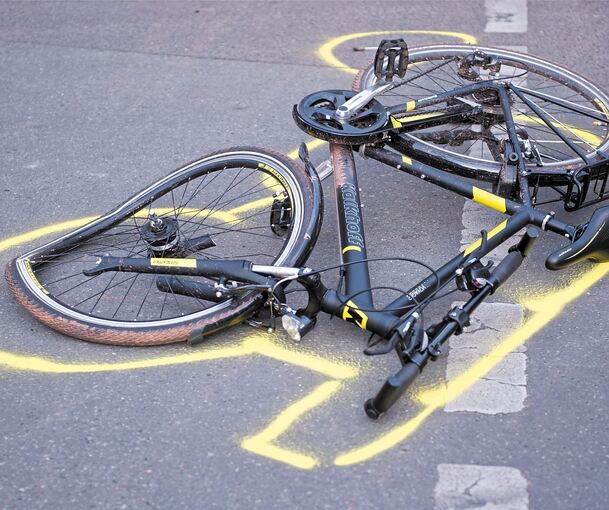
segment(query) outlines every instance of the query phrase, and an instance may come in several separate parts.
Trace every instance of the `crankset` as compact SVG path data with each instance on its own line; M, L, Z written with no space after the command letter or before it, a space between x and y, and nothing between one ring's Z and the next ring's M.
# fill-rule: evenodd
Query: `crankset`
M381 138L383 134L383 128L388 124L388 115L386 109L379 101L372 99L352 115L346 117L342 115L340 108L349 100L355 96L357 92L346 90L327 90L314 93L305 97L294 107L293 116L298 126L304 131L313 136L324 140L347 144L369 143Z

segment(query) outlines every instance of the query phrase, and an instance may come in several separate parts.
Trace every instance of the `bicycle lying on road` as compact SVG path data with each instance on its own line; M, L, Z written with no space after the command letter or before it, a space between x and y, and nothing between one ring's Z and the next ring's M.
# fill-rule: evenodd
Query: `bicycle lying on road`
M308 134L329 142L338 214L341 264L316 270L304 265L317 239L323 216L322 184L303 143L298 163L270 150L247 147L226 149L195 160L155 183L99 219L10 261L5 274L16 299L36 318L60 332L89 341L125 345L149 345L185 341L196 344L210 334L249 319L266 306L272 323L278 317L289 336L298 341L313 328L320 311L339 317L373 334L364 352L372 356L396 351L402 366L364 406L369 417L376 418L389 409L430 360L436 360L445 341L466 329L476 308L515 273L542 231L555 232L570 242L547 257L548 269L561 269L584 260L609 262L609 205L596 209L586 224L570 225L538 207L559 200L569 212L607 199L609 171L609 99L590 82L568 70L538 58L502 49L465 46L429 46L409 50L403 40L382 40L373 63L359 71L352 90L319 91L302 99L292 112L297 125ZM438 269L405 257L367 257L354 152L451 191L509 217ZM368 263L380 260L414 261L430 272L425 278L381 309L374 307ZM424 325L423 310L451 285L467 294L467 300L430 325ZM294 311L287 303L288 285L299 284L308 293L307 305ZM482 261L488 253L512 239L516 241L496 267ZM339 269L346 290L326 288L321 278L323 272ZM462 180L462 176L491 183L491 191Z

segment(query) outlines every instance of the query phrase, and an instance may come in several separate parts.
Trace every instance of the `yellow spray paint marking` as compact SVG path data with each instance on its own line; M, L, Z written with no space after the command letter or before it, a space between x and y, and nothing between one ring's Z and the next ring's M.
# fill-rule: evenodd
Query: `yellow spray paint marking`
M262 208L267 207L272 205L274 200L272 196L264 197L236 207L230 211L231 214L236 215L241 214L239 213L247 212Z
M348 365L283 347L260 335L253 335L234 346L161 357L114 363L69 363L55 361L38 356L30 356L0 351L0 365L13 370L58 374L79 374L122 371L158 367L252 355L259 355L320 373L333 379L322 383L306 396L293 403L279 414L268 426L258 433L243 440L241 446L248 451L303 469L311 469L320 462L316 457L276 445L274 441L314 409L322 405L341 389L341 380L354 377L358 374L358 369Z
M563 123L557 122L550 123L557 129L563 131L568 131L588 144L593 148L598 147L603 141L604 139L590 131ZM514 120L525 123L547 126L547 125L541 118L534 116L518 114L513 115Z
M172 216L175 214L176 208L179 212L179 216L189 216L193 218L199 216L209 216L228 222L233 221L237 219L233 210L227 211L216 211L212 209L182 208L176 207L178 208L159 207L161 208L151 208L150 211L154 211L157 215L162 216L168 215ZM135 218L147 220L149 217L149 209L144 208L132 215Z
M325 63L349 74L355 75L359 70L350 67L338 59L333 52L339 46L347 42L357 39L367 37L394 34L425 35L430 35L457 39L466 44L477 44L477 39L472 35L459 32L428 30L392 30L388 31L376 31L353 33L347 34L337 37L331 39L316 50L316 55Z
M25 244L44 236L61 232L63 231L76 229L98 218L98 216L91 216L68 221L66 221L43 227L18 235L0 241L0 252L4 251L11 247Z
M274 440L293 426L296 421L304 414L326 402L331 396L338 392L341 386L341 382L335 380L324 382L303 398L297 401L280 413L278 417L269 424L265 429L254 436L244 439L241 444L243 448L257 454L289 464L302 469L312 469L318 464L318 460L311 456L285 449L273 444Z
M80 362L58 362L39 356L31 356L12 353L5 351L0 351L0 364L6 368L22 371L26 371L55 374L76 374L123 371L167 366L242 356L253 353L243 344L235 346L201 351L194 351L190 353L114 363Z
M312 151L328 143L324 141L319 139L315 139L305 143L309 151ZM288 158L296 160L299 156L299 149L295 149L287 154Z
M248 336L238 344L229 347L201 350L192 350L186 354L181 354L121 362L103 363L54 361L40 356L31 356L12 353L5 351L0 351L0 365L11 369L27 371L62 374L110 372L159 367L257 354L307 369L335 379L344 379L354 377L358 372L357 368L345 364L297 351L293 351L274 342L264 336L258 334Z
M527 300L522 304L536 313L521 326L508 336L492 350L467 370L451 380L440 388L428 390L419 394L417 399L427 406L414 417L372 441L341 454L335 458L335 465L344 466L362 462L372 458L388 450L402 442L418 429L433 412L460 396L480 379L485 376L503 359L516 348L528 340L560 315L564 307L582 295L609 272L609 263L596 266L565 288L554 292L543 297Z

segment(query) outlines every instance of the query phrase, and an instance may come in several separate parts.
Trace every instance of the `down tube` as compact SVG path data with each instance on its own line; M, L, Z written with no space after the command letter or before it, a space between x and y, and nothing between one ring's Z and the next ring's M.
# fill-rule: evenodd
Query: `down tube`
M351 264L345 267L346 296L357 294L355 300L360 307L369 309L373 308L373 302L370 290L370 281L368 265L365 261L367 255L364 232L364 226L361 211L359 191L353 154L351 147L338 144L331 142L330 147L334 177L341 254L342 262Z

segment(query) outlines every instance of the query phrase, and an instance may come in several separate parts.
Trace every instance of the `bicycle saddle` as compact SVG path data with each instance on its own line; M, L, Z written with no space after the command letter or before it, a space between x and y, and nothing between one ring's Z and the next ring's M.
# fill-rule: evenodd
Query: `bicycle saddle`
M580 236L571 244L567 247L563 247L548 256L546 260L546 267L551 270L560 270L586 259L598 263L605 262L609 262L609 206L605 206L596 210Z

